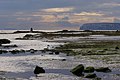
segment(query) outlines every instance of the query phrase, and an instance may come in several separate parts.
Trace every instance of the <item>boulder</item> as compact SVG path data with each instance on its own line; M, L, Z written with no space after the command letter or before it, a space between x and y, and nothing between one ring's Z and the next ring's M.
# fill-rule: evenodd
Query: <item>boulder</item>
M25 38L29 38L34 36L31 34L27 34L23 37Z
M52 52L48 53L51 55L54 53Z
M42 67L36 66L34 71L34 75L35 73L36 75L41 73L45 73L45 71Z
M61 61L66 61L66 59L62 59Z
M0 39L0 44L9 44L11 41L7 39Z
M15 47L19 47L16 45L6 45L2 47L7 48L9 48L12 47L10 48Z
M5 53L9 52L6 50L0 50L0 54Z
M101 67L97 69L94 69L98 72L111 72L111 70L107 67Z
M25 53L26 51L22 49L20 51L21 53Z
M81 64L77 66L70 71L71 72L75 75L80 76L81 76L84 70L84 66Z
M56 55L59 55L59 52L55 52Z
M94 70L94 67L85 67L87 68L83 71L86 73L90 73L94 72L95 68Z
M115 47L116 50L120 48L119 47Z
M87 78L96 78L98 76L94 73L92 74L88 74L84 77Z
M39 50L30 49L29 51L32 53L34 53L38 51Z
M13 51L8 51L11 52L12 54L16 54L20 52L19 50L11 50Z

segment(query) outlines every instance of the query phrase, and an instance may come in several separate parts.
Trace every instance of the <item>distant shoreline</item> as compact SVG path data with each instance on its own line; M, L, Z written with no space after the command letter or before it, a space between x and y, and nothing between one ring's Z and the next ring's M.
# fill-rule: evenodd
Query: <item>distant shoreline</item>
M38 33L51 32L93 32L91 31L95 32L93 31L99 32L103 32L101 31L106 32L110 32L108 31L115 32L120 30L32 30L34 31L26 30L0 30L0 34L10 34L23 33Z

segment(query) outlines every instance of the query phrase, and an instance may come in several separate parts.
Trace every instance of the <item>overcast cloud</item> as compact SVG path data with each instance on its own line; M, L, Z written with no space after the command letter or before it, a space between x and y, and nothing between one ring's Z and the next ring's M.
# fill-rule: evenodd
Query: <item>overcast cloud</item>
M85 23L104 22L120 22L120 0L0 0L0 29L28 29L32 27L35 29L79 29L80 25L84 24Z

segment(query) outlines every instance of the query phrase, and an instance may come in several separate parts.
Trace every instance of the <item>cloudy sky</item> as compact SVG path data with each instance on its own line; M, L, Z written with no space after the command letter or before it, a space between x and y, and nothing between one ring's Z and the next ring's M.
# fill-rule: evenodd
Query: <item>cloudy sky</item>
M120 0L0 0L0 29L28 29L32 27L35 29L49 29L47 30L54 29L79 29L79 26L85 23L102 22L120 22Z

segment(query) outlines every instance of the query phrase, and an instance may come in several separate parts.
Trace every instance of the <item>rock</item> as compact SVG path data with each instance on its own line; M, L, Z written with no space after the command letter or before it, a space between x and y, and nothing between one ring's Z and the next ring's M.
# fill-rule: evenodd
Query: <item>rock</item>
M107 67L101 67L97 69L94 69L98 72L111 72L111 70Z
M70 56L69 52L68 54L67 52L66 56Z
M88 51L88 53L92 53L92 51Z
M55 52L56 55L59 55L59 52Z
M34 49L30 49L31 54L32 53L35 53L35 50Z
M34 75L35 73L36 75L41 73L45 73L45 71L42 67L36 66L34 71Z
M4 71L0 71L0 75L5 75L7 72ZM0 78L0 80L1 80L1 79Z
M16 54L20 52L19 50L11 50L13 51L8 51L11 52L12 54Z
M48 53L51 55L54 53L52 52Z
M0 39L0 44L9 44L11 41L7 39Z
M94 72L95 68L94 70L94 67L85 67L87 68L83 71L86 73L89 73Z
M45 50L41 50L42 53L46 53L46 51Z
M62 59L61 61L66 61L66 59Z
M6 50L0 50L0 54L5 53L9 52Z
M107 51L109 49L104 49L104 51Z
M119 47L115 47L116 50L120 48Z
M84 77L86 78L96 78L97 76L94 72L93 74L89 74Z
M45 55L40 55L43 56Z
M70 71L71 72L75 75L80 76L81 76L83 71L84 71L84 66L81 64L77 66Z
M34 36L31 34L27 34L22 38L30 38Z
M2 47L7 48L9 48L12 47L10 48L15 47L19 47L16 45L6 45Z
M20 51L21 53L25 53L26 51L22 49Z

